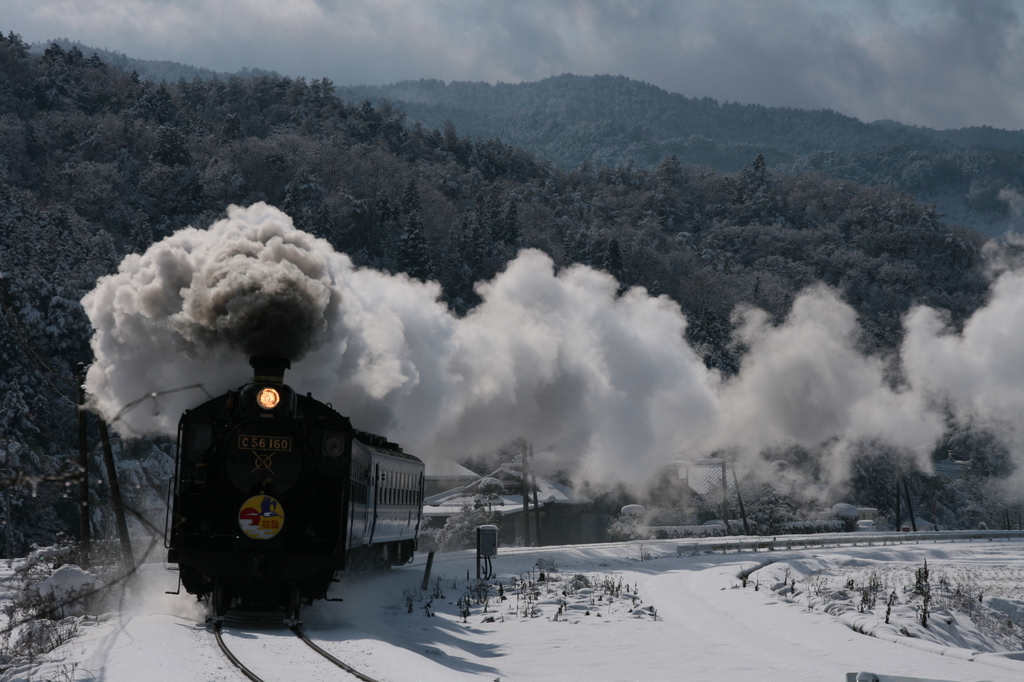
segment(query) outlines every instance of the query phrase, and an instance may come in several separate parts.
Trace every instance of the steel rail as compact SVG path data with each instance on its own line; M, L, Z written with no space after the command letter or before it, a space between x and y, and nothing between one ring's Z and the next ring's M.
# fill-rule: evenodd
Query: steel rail
M232 653L223 640L221 633L222 628L221 623L217 623L214 627L214 631L217 642L220 648L232 664L236 666L247 678L253 682L265 682L250 670Z
M291 631L311 648L325 658L348 673L356 677L363 682L379 682L374 678L370 677L356 670L320 647L306 636L299 626L290 626Z

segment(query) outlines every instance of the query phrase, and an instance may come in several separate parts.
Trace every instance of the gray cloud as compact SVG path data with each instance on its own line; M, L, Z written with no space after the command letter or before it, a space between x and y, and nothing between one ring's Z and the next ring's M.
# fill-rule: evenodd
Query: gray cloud
M1019 5L1011 0L839 2L824 3L813 0L696 0L686 3L651 0L528 0L498 3L480 0L102 0L84 4L59 0L7 0L4 30L14 30L32 42L67 37L141 58L167 59L230 72L247 65L310 78L327 76L340 84L375 84L421 78L518 82L567 72L623 74L676 92L738 102L806 108L829 108L870 121L885 118L934 127L985 125L1015 129L1024 128L1024 42Z

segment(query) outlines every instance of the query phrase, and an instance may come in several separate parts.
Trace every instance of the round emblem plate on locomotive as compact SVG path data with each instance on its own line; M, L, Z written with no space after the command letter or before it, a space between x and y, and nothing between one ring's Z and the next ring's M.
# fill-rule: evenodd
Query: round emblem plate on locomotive
M252 497L245 501L241 507L238 518L240 528L246 536L253 539L264 540L272 538L278 534L283 527L285 519L283 507L278 500L268 495L261 494Z

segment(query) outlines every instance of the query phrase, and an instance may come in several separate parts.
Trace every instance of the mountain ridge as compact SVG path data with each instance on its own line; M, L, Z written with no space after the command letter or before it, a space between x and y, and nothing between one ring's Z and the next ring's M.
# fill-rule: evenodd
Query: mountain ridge
M937 130L884 120L867 123L833 110L812 110L721 102L708 97L691 97L623 76L581 76L565 74L536 81L513 84L431 80L403 81L384 86L337 86L336 93L347 101L386 101L426 127L442 129L449 123L461 133L486 139L497 138L567 169L586 163L601 166L633 165L651 169L666 157L675 156L685 165L704 166L720 172L735 173L760 153L770 169L788 173L818 171L866 185L895 187L926 203L935 203L939 211L955 221L994 237L1024 227L1021 217L999 194L1009 191L1024 193L1024 132L983 127Z

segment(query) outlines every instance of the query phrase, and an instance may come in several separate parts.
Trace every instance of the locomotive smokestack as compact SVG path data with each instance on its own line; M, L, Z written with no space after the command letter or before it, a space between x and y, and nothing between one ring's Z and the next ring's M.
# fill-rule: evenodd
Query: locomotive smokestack
M258 356L252 356L249 361L254 371L253 381L257 383L267 383L282 384L285 370L290 368L290 360L285 358Z

